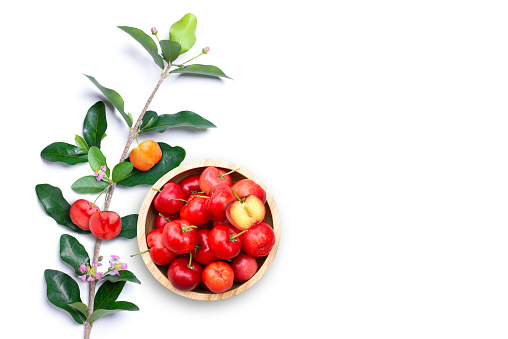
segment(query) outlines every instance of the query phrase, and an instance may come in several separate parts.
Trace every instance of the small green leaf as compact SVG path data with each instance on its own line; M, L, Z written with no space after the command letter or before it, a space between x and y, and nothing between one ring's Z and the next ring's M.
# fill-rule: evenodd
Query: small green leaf
M165 66L162 57L158 53L158 49L156 44L152 38L141 30L133 27L123 26L117 26L119 28L127 33L143 46L152 57L155 63L163 70Z
M201 75L215 77L219 77L231 79L230 77L225 74L222 70L215 66L209 65L193 64L191 65L182 67L174 70L168 73L177 73L188 74Z
M82 302L73 302L68 304L70 306L81 313L83 315L87 318L88 318L88 307Z
M80 178L74 182L71 186L73 190L79 193L99 193L106 189L109 185L109 183L105 181L101 180L97 181L97 179L94 175L85 176Z
M89 147L86 142L85 139L78 135L75 135L75 141L77 146L87 153L88 153Z
M159 43L161 47L162 54L164 58L165 61L169 63L173 63L173 61L177 59L181 52L181 46L177 41L165 40L161 40Z
M132 163L128 162L124 162L117 164L113 169L112 174L112 178L113 182L117 182L123 179L129 175L133 169L133 167Z
M83 135L89 147L94 146L100 148L102 137L106 131L107 127L106 110L104 102L99 101L91 107L88 111L84 120L83 127Z
M71 206L65 199L62 194L61 190L57 187L52 186L48 184L38 184L35 189L38 198L46 213L59 224L68 228L78 233L90 233L90 231L84 230L75 225L70 218L69 212Z
M126 122L129 127L132 127L133 120L124 110L124 101L122 97L115 91L111 89L104 87L100 84L97 81L94 77L85 75L103 94L113 105L120 113Z
M139 309L135 304L125 301L118 301L113 303L106 309L96 309L91 315L89 319L90 323L94 322L98 319L104 316L121 311L138 311Z
M140 171L134 168L130 175L117 183L118 185L130 187L138 185L152 185L165 174L179 165L185 159L185 150L178 146L173 147L167 144L160 142L158 143L162 152L162 159L148 171Z
M94 309L106 309L117 299L123 288L126 282L124 281L113 282L109 281L104 281L97 291L95 296L94 305Z
M63 234L60 238L60 255L61 259L72 267L77 275L82 275L83 273L78 268L83 264L90 264L90 259L88 254L86 250L82 244L74 237L67 234Z
M217 127L214 124L195 113L190 111L183 111L173 114L164 114L159 116L155 123L150 126L148 126L142 131L140 133L151 131L156 131L160 133L165 131L170 128L173 128L185 126L193 127L199 129L213 128Z
M71 144L66 143L62 142L56 142L51 144L44 148L41 152L41 156L44 160L52 162L60 162L65 163L70 165L74 165L78 163L83 163L88 161L87 153L82 149Z
M138 129L139 133L140 132L146 128L150 127L157 120L158 116L156 112L152 111L147 111L144 115L142 119L141 123Z
M86 321L86 317L75 309L68 305L77 302L81 302L79 286L76 281L66 274L60 271L47 269L44 273L47 286L47 298L52 304L68 312L77 323L84 324Z
M88 155L88 161L92 170L95 172L100 169L101 166L107 166L106 158L103 154L100 149L95 146L91 146L89 150ZM107 168L107 170L106 174L109 178L109 168Z
M110 274L103 276L102 280L103 279L113 282L123 281L136 283L139 284L141 283L137 278L131 271L125 270L120 270L118 275L114 274L112 275Z
M179 21L175 22L170 28L169 32L170 40L178 42L181 46L181 50L180 54L184 53L191 49L195 43L196 39L195 33L197 25L197 19L193 14L189 13L182 17Z
M137 228L138 214L130 214L132 215L128 215L121 218L122 224L122 229L119 235L118 236L123 238L132 239L136 237L137 235Z

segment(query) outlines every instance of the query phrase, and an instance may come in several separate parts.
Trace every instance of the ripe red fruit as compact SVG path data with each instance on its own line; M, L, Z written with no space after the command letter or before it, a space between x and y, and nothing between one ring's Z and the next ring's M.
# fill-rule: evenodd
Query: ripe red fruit
M199 186L199 179L200 175L195 174L197 175L191 175L186 177L180 181L180 185L186 194L188 198L189 197L193 194L200 192L201 190Z
M178 255L171 251L163 245L162 237L163 233L163 229L159 228L152 231L147 235L147 244L150 249L149 252L150 256L155 264L160 265L167 265L171 263Z
M160 213L167 215L173 215L179 212L181 208L186 201L187 197L181 186L177 183L173 182L167 182L155 197L153 202L154 204L154 208Z
M257 272L258 266L256 259L252 256L243 252L241 252L238 256L233 259L231 266L233 270L234 274L234 281L240 282L244 282L250 279Z
M178 289L184 291L188 291L193 289L201 283L202 279L202 274L203 270L200 264L194 261L191 261L187 258L183 257L179 257L172 262L169 266L168 271L168 278L173 286Z
M187 201L182 207L180 211L180 215L182 219L188 220L191 224L196 225L203 225L210 221L210 218L206 212L205 205L209 198L203 194L196 194L190 196Z
M195 248L198 242L196 227L186 220L180 219L169 222L164 228L163 233L163 243L166 247L172 251L177 254L183 254L188 253Z
M242 238L241 236L243 232L241 232L232 226L226 225L218 225L211 230L208 236L208 244L213 254L219 258L227 260L232 259L237 256L240 252L242 247Z
M230 175L225 170L221 169L211 166L205 168L200 175L199 182L200 189L207 195L209 196L212 188L218 184L224 184L228 186L232 186L232 179Z
M242 235L242 250L247 253L255 257L260 257L268 255L275 243L275 235L273 230L266 222L262 222L250 228L247 232Z
M223 221L227 220L226 209L228 205L232 202L237 200L231 188L224 184L219 184L211 189L209 197L205 203L205 209L207 214L212 220L217 221Z
M79 227L84 230L89 230L89 222L90 216L96 212L99 212L100 210L98 206L84 199L80 199L75 201L72 205L70 209L70 217L73 223Z
M103 211L94 213L90 218L89 223L90 230L93 235L100 239L104 240L108 240L112 239L116 237L120 234L122 227L122 222L120 216L116 212L110 211Z
M209 248L208 240L208 236L211 230L207 229L198 229L197 231L198 239L198 243L195 248L191 252L192 256L194 260L203 265L207 265L212 262L218 260L218 259Z
M264 204L266 201L266 192L261 186L251 179L242 179L233 184L232 188L238 196L240 198L246 197L251 194L258 196Z
M220 293L224 292L228 290L232 287L234 280L234 274L233 270L230 265L224 262L220 261L215 261L206 266L202 273L202 280L206 287L215 293Z

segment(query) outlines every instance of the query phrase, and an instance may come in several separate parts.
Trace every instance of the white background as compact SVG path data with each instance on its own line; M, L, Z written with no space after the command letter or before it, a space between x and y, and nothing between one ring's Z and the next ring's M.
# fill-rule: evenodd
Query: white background
M164 82L150 107L160 114L191 110L214 122L218 128L202 131L183 129L142 136L186 148L186 161L208 158L227 160L249 169L268 186L278 205L282 223L282 237L275 261L257 285L236 297L216 302L198 302L175 295L153 279L140 257L128 257L138 250L136 240L117 239L103 244L101 255L117 254L124 259L143 284L127 284L119 299L138 304L140 312L121 312L95 322L91 338L183 337L204 335L208 338L338 337L345 338L506 338L508 309L507 224L508 183L507 176L508 5L503 1L342 1L335 2L239 1L81 1L13 1L1 10L2 153L1 158L2 196L2 332L22 337L81 338L84 330L70 316L47 301L43 271L48 268L72 272L59 258L59 235L69 232L46 215L35 196L35 184L48 183L61 188L68 202L85 196L73 192L69 186L79 177L91 174L87 165L68 166L43 161L38 153L54 141L73 143L75 133L80 135L85 112L103 96L83 74L93 75L102 85L117 90L125 100L126 110L138 117L161 72L141 46L115 26L128 25L148 31L155 25L164 39L171 25L189 11L198 17L197 42L187 57L197 55L202 47L210 46L210 53L195 62L216 65L235 80L174 76ZM108 108L108 132L102 148L110 164L119 159L127 138L125 124L119 113ZM148 187L116 189L110 208L123 215L137 213ZM76 235L89 251L93 252L93 237ZM82 300L88 300L86 283L82 283Z

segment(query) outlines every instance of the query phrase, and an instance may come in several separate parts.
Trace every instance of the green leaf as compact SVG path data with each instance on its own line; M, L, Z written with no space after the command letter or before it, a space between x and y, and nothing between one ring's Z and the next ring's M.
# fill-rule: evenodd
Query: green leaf
M52 186L48 184L38 184L35 189L38 198L46 213L59 224L79 233L90 233L90 231L81 229L71 221L69 213L71 205L66 201L62 194L61 190L57 187Z
M197 19L193 14L189 13L182 17L179 21L175 22L170 28L169 32L170 40L178 42L181 46L181 50L180 55L186 52L192 48L196 40L195 32L197 25Z
M88 307L82 302L73 302L68 304L70 306L81 313L82 314L87 318L88 318Z
M168 73L178 73L187 74L202 75L214 77L231 78L228 76L221 70L218 67L210 65L193 64L191 65L182 67L174 70Z
M85 176L80 178L74 182L71 186L73 190L79 193L99 193L106 189L109 185L108 182L101 180L97 181L95 176L91 175Z
M109 281L104 281L97 291L95 296L94 305L94 309L106 309L117 299L123 288L126 282L124 281L113 282Z
M124 162L117 164L113 169L112 174L112 178L113 182L117 182L123 179L128 176L131 172L133 168L133 167L132 163L128 162Z
M91 315L89 319L90 323L94 322L98 319L104 316L121 311L138 311L139 309L135 304L125 301L118 301L113 303L106 309L96 309Z
M103 278L101 279L107 280L111 282L115 282L122 281L131 282L139 284L141 283L137 278L131 271L125 270L120 270L118 275L115 274L111 275L110 274L103 276Z
M169 171L177 167L185 159L185 150L178 146L172 147L169 145L161 142L159 143L162 153L162 159L148 171L140 171L134 168L130 175L117 183L118 185L130 187L138 185L153 185L161 177Z
M89 147L85 140L85 139L78 135L75 135L75 141L77 146L87 153L88 153Z
M151 126L157 120L158 116L156 112L152 111L147 111L144 115L142 119L141 123L138 129L138 130L140 134L142 130Z
M94 146L100 148L102 137L105 133L107 128L106 111L105 105L103 101L99 101L91 107L88 111L84 120L83 127L83 135L89 147Z
M130 214L132 215L128 215L121 218L122 224L122 229L119 235L117 236L129 239L134 239L137 235L137 228L138 214Z
M162 54L164 58L165 61L169 63L173 63L173 61L177 59L181 52L181 46L177 41L165 40L161 40L159 43L161 47Z
M152 125L147 127L142 131L140 133L151 131L156 131L160 133L165 131L170 128L174 128L178 127L187 126L193 127L199 129L213 128L217 127L214 124L195 113L190 111L183 111L173 114L164 114L158 117L156 121Z
M82 244L74 237L67 234L63 234L60 238L60 255L61 259L72 267L77 275L82 275L83 273L78 268L83 264L90 264L90 259L88 254L86 250Z
M119 28L127 33L142 45L152 57L155 63L163 70L165 66L162 57L158 53L158 49L156 44L152 38L141 30L133 27L123 26L117 26Z
M107 170L106 171L106 176L110 177L109 176L109 169L107 166L106 158L103 154L100 149L95 146L91 146L89 150L88 155L88 161L92 170L95 172L100 169L101 166L106 166Z
M97 81L94 77L85 75L102 93L113 105L120 113L126 122L129 127L132 127L133 120L124 110L124 101L122 97L115 91L111 89L104 87L100 84Z
M75 280L68 275L60 271L47 269L44 273L47 286L47 298L52 304L68 312L77 323L83 324L87 321L85 316L68 305L71 303L81 302L79 287Z
M83 163L88 161L87 152L74 145L62 142L56 142L51 144L44 148L41 152L41 156L44 160L52 162L60 162L65 163L70 165L74 165L78 163Z

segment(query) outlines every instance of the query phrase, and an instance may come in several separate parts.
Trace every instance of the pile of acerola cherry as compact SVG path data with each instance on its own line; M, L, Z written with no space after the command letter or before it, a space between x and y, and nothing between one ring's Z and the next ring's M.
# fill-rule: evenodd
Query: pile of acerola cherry
M187 176L179 182L168 182L159 190L153 201L154 208L158 213L154 221L154 229L146 236L150 255L154 263L161 266L169 265L167 275L172 285L179 290L188 291L200 287L215 293L221 293L231 289L235 281L241 283L250 279L259 270L256 258L268 256L275 243L275 235L271 226L264 221L265 213L266 193L262 187L251 179L241 179L233 184L230 173L220 168L209 166L200 173Z

